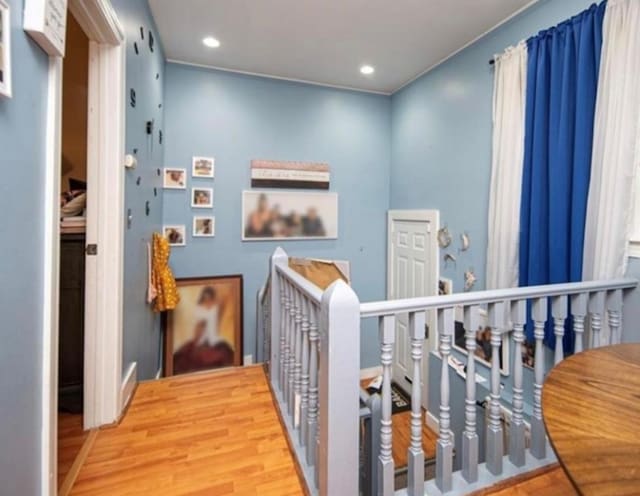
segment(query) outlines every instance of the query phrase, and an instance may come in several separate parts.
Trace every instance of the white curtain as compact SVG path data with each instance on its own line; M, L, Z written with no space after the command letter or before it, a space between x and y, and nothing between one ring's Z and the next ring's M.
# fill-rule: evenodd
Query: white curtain
M493 107L493 153L488 218L488 232L486 289L518 287L519 228L520 224L520 209L524 147L527 67L527 47L524 41L515 47L509 48L503 55L495 57L495 73Z
M634 210L635 192L635 177L640 166L640 0L609 0L604 20L602 55L596 109L591 179L590 183L584 246L583 280L595 280L622 277L626 271L629 234Z

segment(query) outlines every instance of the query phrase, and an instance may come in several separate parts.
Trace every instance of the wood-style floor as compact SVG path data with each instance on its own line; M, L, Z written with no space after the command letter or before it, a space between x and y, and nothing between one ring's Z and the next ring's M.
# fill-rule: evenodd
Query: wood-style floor
M84 443L88 437L89 432L83 430L83 423L82 414L73 414L62 412L58 413L58 473L57 477L58 488L60 489L76 458L80 452Z
M263 369L258 366L174 377L140 384L129 408L122 421L117 427L101 430L72 490L71 495L111 496L140 495L241 495L280 496L304 494L285 436L277 415Z
M491 488L476 492L471 496L576 496L577 494L566 474L560 466L556 464L531 473L525 474L505 481Z

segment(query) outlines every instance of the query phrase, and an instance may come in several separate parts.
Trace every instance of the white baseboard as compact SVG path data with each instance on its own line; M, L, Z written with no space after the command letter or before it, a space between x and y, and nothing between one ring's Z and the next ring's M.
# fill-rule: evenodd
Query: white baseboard
M247 354L249 355L244 355L243 360L243 365L246 366L251 365L254 363L253 360L253 355L251 354Z
M376 377L380 375L382 375L382 366L375 366L377 367L373 367L365 369L361 369L360 372L360 380L368 379Z
M162 376L162 367L163 366L159 367L156 373L155 378L157 380L161 378Z
M123 381L121 387L121 411L124 411L130 401L136 386L137 382L137 363L133 362L129 367L126 373Z
M427 411L426 414L426 424L431 430L437 434L439 434L439 419L429 411Z

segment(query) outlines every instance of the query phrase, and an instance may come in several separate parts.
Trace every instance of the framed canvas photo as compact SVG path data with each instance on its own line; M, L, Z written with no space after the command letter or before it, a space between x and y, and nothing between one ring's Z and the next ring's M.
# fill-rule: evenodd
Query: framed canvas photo
M10 10L9 5L6 0L0 0L0 95L10 98L12 96L11 59L11 47Z
M186 182L187 176L186 169L174 168L164 168L163 184L163 188L168 189L186 189Z
M197 178L214 178L215 159L212 157L195 157L195 155L192 159L192 177Z
M213 208L213 188L192 187L192 199L191 206L194 208Z
M183 279L176 280L180 301L175 309L167 314L165 321L165 376L181 374L225 367L242 365L243 291L243 281L240 275Z
M164 237L168 240L171 246L186 246L186 229L184 225L164 225L163 228L163 233Z
M215 217L203 217L197 216L193 218L193 237L215 237Z
M338 239L338 195L334 193L327 193L264 191L243 191L243 219L242 234L245 241L294 239Z

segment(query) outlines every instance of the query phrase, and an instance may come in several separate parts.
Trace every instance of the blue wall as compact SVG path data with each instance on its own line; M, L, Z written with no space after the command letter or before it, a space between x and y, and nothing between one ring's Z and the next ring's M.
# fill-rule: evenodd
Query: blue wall
M255 355L255 295L268 272L268 258L279 243L273 242L241 242L241 192L250 188L250 160L255 159L291 160L325 162L331 165L331 190L339 194L339 236L337 240L282 242L283 247L294 255L350 260L355 290L363 301L385 298L386 234L386 212L388 208L390 155L390 99L386 97L241 75L168 63L166 71L166 100L167 144L165 166L190 169L192 155L214 156L216 160L215 181L189 178L187 185L214 185L215 238L191 238L191 219L196 212L190 208L189 190L166 190L164 196L164 223L186 224L188 233L187 246L172 248L171 263L176 277L240 274L244 275L244 353ZM372 341L363 346L364 367L374 362L376 343Z
M125 212L130 208L133 218L131 229L125 228L124 297L123 374L132 362L137 362L139 379L151 379L155 376L160 364L160 337L159 318L145 301L148 282L146 241L150 241L153 231L160 231L162 222L162 199L161 178L157 173L164 160L164 145L159 144L159 131L163 130L164 59L162 46L146 0L111 0L125 30L127 39L126 96L126 153L133 154L137 148L138 167L125 173ZM129 93L132 88L136 91L136 107L131 107ZM153 136L146 133L146 121L154 120ZM153 32L155 44L153 53L149 47L149 29ZM146 201L150 203L150 215L145 214ZM144 40L141 36L140 27L144 27ZM137 55L134 48L134 41L138 47ZM155 187L158 196L153 196Z
M0 209L4 214L0 223L0 239L3 255L0 260L0 312L2 316L0 358L0 494L33 496L38 493L40 482L40 437L41 427L42 322L44 215L42 198L44 191L48 56L22 31L23 0L12 0L11 5L11 25L13 68L13 99L0 98L0 167L3 179L0 183Z
M455 239L449 251L458 258L456 265L441 263L441 276L453 279L455 292L462 291L464 284L463 272L472 267L479 278L474 289L484 289L486 256L488 203L491 166L493 70L488 61L496 54L543 29L548 28L576 14L590 5L593 0L543 0L392 96L392 165L390 207L395 209L412 208L433 208L441 210L441 223L448 226ZM458 254L459 234L466 230L471 236L471 249Z

